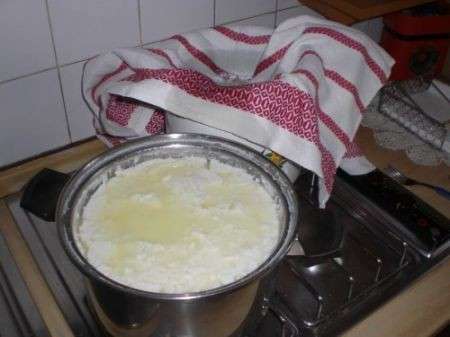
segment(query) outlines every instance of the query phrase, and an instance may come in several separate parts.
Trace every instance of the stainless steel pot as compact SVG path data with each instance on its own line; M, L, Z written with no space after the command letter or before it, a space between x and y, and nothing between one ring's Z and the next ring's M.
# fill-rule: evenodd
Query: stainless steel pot
M288 178L273 164L260 154L242 145L216 137L192 134L170 134L145 138L130 142L105 153L88 163L76 173L66 185L59 198L56 214L56 219L62 244L72 261L86 276L89 302L108 333L113 336L152 337L226 337L238 335L249 319L253 319L265 305L265 301L270 297L273 271L287 253L296 234L298 208L296 195ZM116 282L102 274L89 263L78 248L75 235L84 207L101 182L114 176L117 169L131 167L142 162L158 158L180 157L199 156L216 159L242 168L262 181L281 205L280 225L280 239L273 253L266 261L250 274L230 284L204 291L178 294L154 293L131 288Z

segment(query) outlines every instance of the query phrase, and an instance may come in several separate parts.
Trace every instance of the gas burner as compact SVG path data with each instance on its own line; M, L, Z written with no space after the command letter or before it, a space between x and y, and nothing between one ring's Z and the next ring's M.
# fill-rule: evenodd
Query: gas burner
M298 234L306 256L288 256L279 267L277 277L274 281L274 295L262 304L256 320L249 320L236 337L319 337L336 336L354 324L377 307L403 289L450 253L449 221L431 210L380 173L376 172L365 176L352 178L341 174L337 178L333 193L325 211L316 209L305 200L301 201L301 214L304 218ZM99 322L85 301L85 283L81 274L69 261L59 242L55 224L41 220L23 210L19 204L21 196L12 196L6 201L26 241L74 334L78 336L105 337ZM307 175L300 177L297 186L299 194L304 197L311 194ZM429 231L417 226L416 219L425 219L432 228L439 228L440 236L432 238ZM400 203L406 213L395 213L386 201ZM9 283L18 295L20 282ZM3 268L9 278L13 268ZM389 190L389 198L384 197Z

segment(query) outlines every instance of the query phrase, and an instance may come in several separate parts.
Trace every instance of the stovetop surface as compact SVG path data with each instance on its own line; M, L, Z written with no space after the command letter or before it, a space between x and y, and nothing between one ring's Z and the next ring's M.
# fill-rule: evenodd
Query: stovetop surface
M280 266L276 286L276 293L262 322L255 330L246 332L248 337L335 336L356 322L410 283L443 257L448 254L448 249L440 249L440 255L433 255L415 240L413 235L404 230L392 216L384 213L371 202L363 198L359 190L338 178L332 197L327 208L343 226L343 240L338 254L312 265L310 259L300 256L288 256ZM20 195L8 198L8 205L14 217L63 313L76 336L99 336L103 335L87 304L83 277L66 256L59 241L55 224L44 221L23 210L20 206ZM35 317L32 323L20 323L37 336L47 336L39 317ZM26 292L22 292L21 302L14 302L16 307L23 311L24 306L30 315L34 308L27 305ZM307 195L307 183L300 181L297 187L300 195ZM21 282L9 282L12 293L19 294ZM307 200L301 199L301 210L310 207ZM26 336L27 334L16 333L10 336ZM3 271L6 261L4 257L1 261ZM0 296L0 301L6 301L5 296ZM291 326L289 322L295 325L296 329Z
M0 234L0 336L11 337L40 336L38 337L51 337L41 317L37 308L28 292L25 282L21 277L18 269L3 237Z

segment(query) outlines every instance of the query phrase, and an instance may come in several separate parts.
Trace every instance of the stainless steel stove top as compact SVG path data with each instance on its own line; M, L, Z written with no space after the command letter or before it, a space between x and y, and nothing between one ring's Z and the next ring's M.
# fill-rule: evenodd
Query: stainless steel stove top
M25 282L21 277L18 269L3 237L0 234L0 336L11 337L37 336L42 337L48 337L50 336L36 306L29 295Z
M343 226L343 239L338 253L315 264L303 256L288 256L279 269L276 286L276 293L269 308L260 308L265 316L259 325L246 332L247 337L335 336L359 320L401 290L443 258L450 253L450 223L421 204L413 204L410 199L389 197L403 207L404 202L415 208L421 228L415 232L415 224L401 222L396 212L384 212L377 205L377 193L364 191L371 183L357 180L353 181L345 176L338 178L331 200L326 207ZM103 336L101 331L86 302L83 278L67 258L59 242L55 224L41 220L20 208L20 196L14 196L8 199L8 205L17 223L70 326L76 336ZM308 179L300 180L297 187L300 195L308 195ZM25 306L29 312L31 307L26 307L25 291L21 293L22 299L15 302L18 308ZM394 194L398 192L405 193L401 188L394 193L390 185L375 182L374 186L386 188ZM17 294L21 282L9 282L13 294ZM47 336L38 320L32 324L42 329L36 336ZM303 210L310 206L307 200L302 200ZM371 195L370 200L362 195Z

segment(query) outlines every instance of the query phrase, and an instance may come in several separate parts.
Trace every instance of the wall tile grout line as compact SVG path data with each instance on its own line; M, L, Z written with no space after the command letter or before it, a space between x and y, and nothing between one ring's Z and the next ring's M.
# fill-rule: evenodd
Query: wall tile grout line
M216 25L216 0L213 0L213 27L217 26Z
M97 57L95 56L91 57L89 57L85 59L78 60L66 63L59 65L60 68L63 68L67 66L73 65L78 63L85 62L91 59L92 58Z
M45 0L46 9L51 38L54 54L56 63L56 67L59 84L65 117L66 123L66 127L68 134L70 142L71 143L73 142L70 128L68 115L67 111L66 102L63 90L61 74L59 63L54 36L53 28L50 13L49 5L48 0Z
M36 75L42 73L52 70L57 70L58 66L54 66L54 67L45 68L31 73L29 73L12 78L0 81L0 86L9 82L11 82L17 80L22 79ZM90 57L87 58L66 63L59 65L60 68L62 68L82 62L85 62L92 58Z
M273 25L274 29L275 29L277 25L278 15L279 10L278 6L279 4L279 0L276 0L275 7L275 12L274 23Z
M2 64L15 66L0 78L0 93L9 92L24 85L33 90L43 83L48 83L48 88L44 88L39 96L33 95L34 101L26 102L20 109L23 114L12 114L11 121L7 120L3 131L7 131L8 126L21 122L22 116L29 116L36 108L36 102L43 104L47 112L43 113L51 119L51 127L43 123L38 133L43 140L36 140L35 144L17 143L24 148L23 154L17 153L14 157L26 156L29 151L33 156L36 149L42 148L52 150L53 141L69 146L75 143L79 134L84 134L91 117L83 99L79 76L84 63L121 45L139 48L149 48L154 44L168 39L174 34L191 32L197 29L232 24L242 25L259 24L274 29L281 19L310 11L296 8L305 7L301 3L283 0L244 0L247 4L242 1L198 0L200 7L187 1L181 6L181 2L160 0L131 0L124 4L123 0L110 0L111 4L107 1L93 0L93 7L85 11L65 1L45 0L38 0L39 10L32 14L30 23L20 21L24 8L14 6L12 22L14 36L21 37L31 33L36 43L46 42L39 48L35 48L30 55L27 46L0 38L7 45L6 57ZM381 22L369 21L361 29L370 36L379 34ZM117 22L123 22L123 28L111 21L102 21L106 27L98 26L98 20L90 17L91 11L93 17L104 18L104 13L114 13ZM32 119L24 122L25 131L36 128ZM21 59L35 62L25 69L18 64ZM4 139L16 141L15 134L11 132L4 132ZM155 13L153 5L159 5L166 9L160 13ZM5 143L1 150L8 148ZM156 19L156 23L146 21ZM128 45L131 38L133 46ZM46 105L40 100L47 100ZM72 34L80 31L83 34ZM148 24L150 31L146 30ZM180 6L184 9L181 13Z
M296 5L280 9L277 8L277 12L279 12L287 10L296 8L304 6L305 8L305 5L303 5L300 3L297 5ZM278 5L278 0L277 1L277 7Z
M142 46L144 48L148 48L148 46L156 43L162 42L171 38L170 36L163 38L159 40L148 42L144 42Z
M60 68L64 68L64 67L76 64L81 62L85 62L95 58L102 54L95 54L97 55L90 56L86 58L61 64L59 66ZM133 46L135 48L141 47L144 43L141 46L141 44ZM159 42L159 41L155 41L153 42L148 42L150 43ZM161 41L163 40L159 40ZM51 69L53 69L52 67Z
M230 21L219 24L222 25L226 25L234 23L238 23L238 22L247 20L259 17L260 16L272 14L275 14L276 16L276 11L271 11L269 12L265 12L254 16L242 18L237 20Z
M13 81L42 73L48 71L76 64L81 62L85 62L92 58L97 55L90 57L62 64L58 64L58 66L46 68L40 70L15 77L0 81L0 85ZM283 9L269 12L265 12L257 15L243 18L236 20L225 22L220 25L225 25L235 23L246 20L255 18L261 16L270 14L274 14L275 18L275 26L279 12L299 7L297 6L294 6ZM140 42L139 47L141 47L145 45L154 43L162 41L166 39L166 38L160 40L147 42L143 43L142 36L141 26L142 22L140 22L139 25ZM213 22L214 26L216 25L215 20L215 0L214 0L213 13ZM139 22L141 18L140 8L140 4L142 0L138 0L139 4L139 9L138 18ZM279 1L277 0L277 5Z
M56 69L56 65L55 67L46 68L30 73L29 73L12 78L0 81L0 86L7 83L17 80L21 79L35 75L48 71Z
M259 17L260 16L271 14L274 14L275 18L274 27L276 26L276 21L278 17L279 12L283 12L283 11L292 9L297 8L301 6L300 4L285 8L281 9L278 9L278 0L276 0L276 10L274 11L264 12L253 16L241 18L236 20L224 22L219 25L226 25L234 23ZM216 25L215 18L215 14L214 17L214 26ZM215 5L215 0L214 3Z
M137 0L138 21L139 41L140 47L144 46L143 45L143 39L142 26L142 22L141 5L141 1L143 0Z

